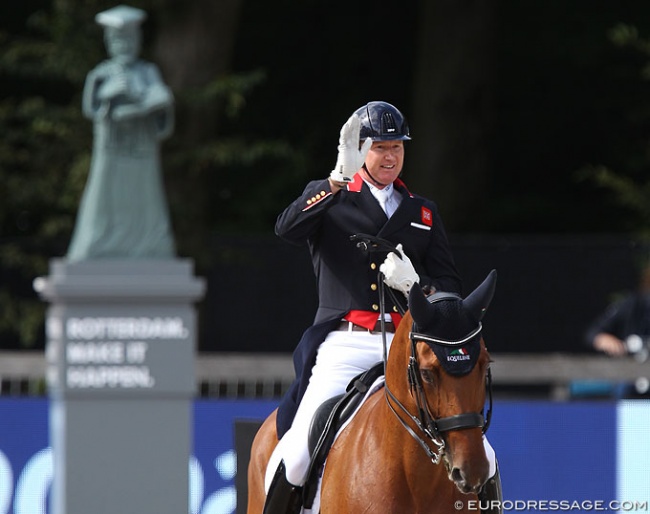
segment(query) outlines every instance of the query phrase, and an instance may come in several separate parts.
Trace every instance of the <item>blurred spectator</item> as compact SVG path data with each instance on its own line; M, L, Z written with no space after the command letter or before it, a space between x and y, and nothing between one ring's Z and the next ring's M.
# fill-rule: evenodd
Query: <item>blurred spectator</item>
M612 303L589 327L585 335L587 344L599 352L603 352L612 357L624 356L629 354L642 361L646 360L648 356L648 343L650 339L650 265L646 265L641 274L637 290Z

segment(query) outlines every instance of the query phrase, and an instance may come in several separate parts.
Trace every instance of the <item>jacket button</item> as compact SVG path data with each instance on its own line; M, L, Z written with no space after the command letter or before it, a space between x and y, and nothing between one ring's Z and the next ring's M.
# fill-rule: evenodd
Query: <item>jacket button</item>
M377 284L372 283L370 287L372 291L376 291L378 287Z
M324 190L320 192L321 196L325 196L326 194L326 193Z
M370 268L373 270L375 270L377 266L376 263L373 262L370 264Z
M379 306L377 304L373 304L372 307L372 308L374 311L378 311L379 310Z
M393 310L394 312L398 312L398 310L397 306L393 306Z

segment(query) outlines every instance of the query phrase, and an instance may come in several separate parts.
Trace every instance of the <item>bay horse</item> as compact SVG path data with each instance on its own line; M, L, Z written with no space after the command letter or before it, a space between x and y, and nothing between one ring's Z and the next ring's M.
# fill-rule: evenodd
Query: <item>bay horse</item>
M490 474L483 438L491 413L491 397L485 414L486 396L491 376L489 369L490 357L481 334L481 321L492 299L496 282L495 270L465 299L455 294L438 292L426 297L417 283L409 293L409 307L393 338L385 365L385 384L363 403L357 413L337 437L328 454L322 477L320 500L320 514L343 514L359 512L385 514L441 514L477 512L482 506L477 496ZM265 502L264 476L271 454L277 442L275 411L262 424L253 442L248 470L248 514L262 514Z

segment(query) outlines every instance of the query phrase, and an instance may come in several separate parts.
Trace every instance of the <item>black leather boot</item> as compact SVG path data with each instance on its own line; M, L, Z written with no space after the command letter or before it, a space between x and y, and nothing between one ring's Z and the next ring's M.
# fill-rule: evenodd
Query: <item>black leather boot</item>
M302 506L302 487L289 483L286 477L286 469L283 461L281 461L272 480L267 496L263 511L263 514L300 514Z
M482 514L503 514L503 499L501 483L499 469L497 464L497 469L495 475L486 482L478 496Z

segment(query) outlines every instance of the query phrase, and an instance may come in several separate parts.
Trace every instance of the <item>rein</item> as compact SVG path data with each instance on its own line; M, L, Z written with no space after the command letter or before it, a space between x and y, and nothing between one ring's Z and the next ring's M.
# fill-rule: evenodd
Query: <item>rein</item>
M455 341L439 339L416 332L414 322L409 337L411 344L411 353L407 370L408 383L416 401L418 416L413 415L392 392L385 381L384 388L387 405L400 423L411 436L423 449L434 464L439 464L445 450L445 443L441 433L470 428L481 428L485 434L490 424L492 409L492 401L491 372L488 367L486 382L486 388L488 395L488 410L485 417L480 413L475 412L458 414L443 418L435 419L429 409L417 359L416 348L417 341L448 346L456 346L461 345L479 335L482 329L480 321L478 327L462 339ZM392 251L399 255L399 253L391 242L363 234L351 236L352 241L358 241L356 245L366 251ZM383 273L379 271L378 276L380 320L383 348L384 370L387 366L388 354L384 315L385 305ZM414 423L425 436L424 438L417 434L400 414L393 404ZM458 296L450 293L438 293L439 297L434 302ZM388 291L397 306L401 305L394 296L394 292L389 287ZM405 311L400 308L402 316Z

